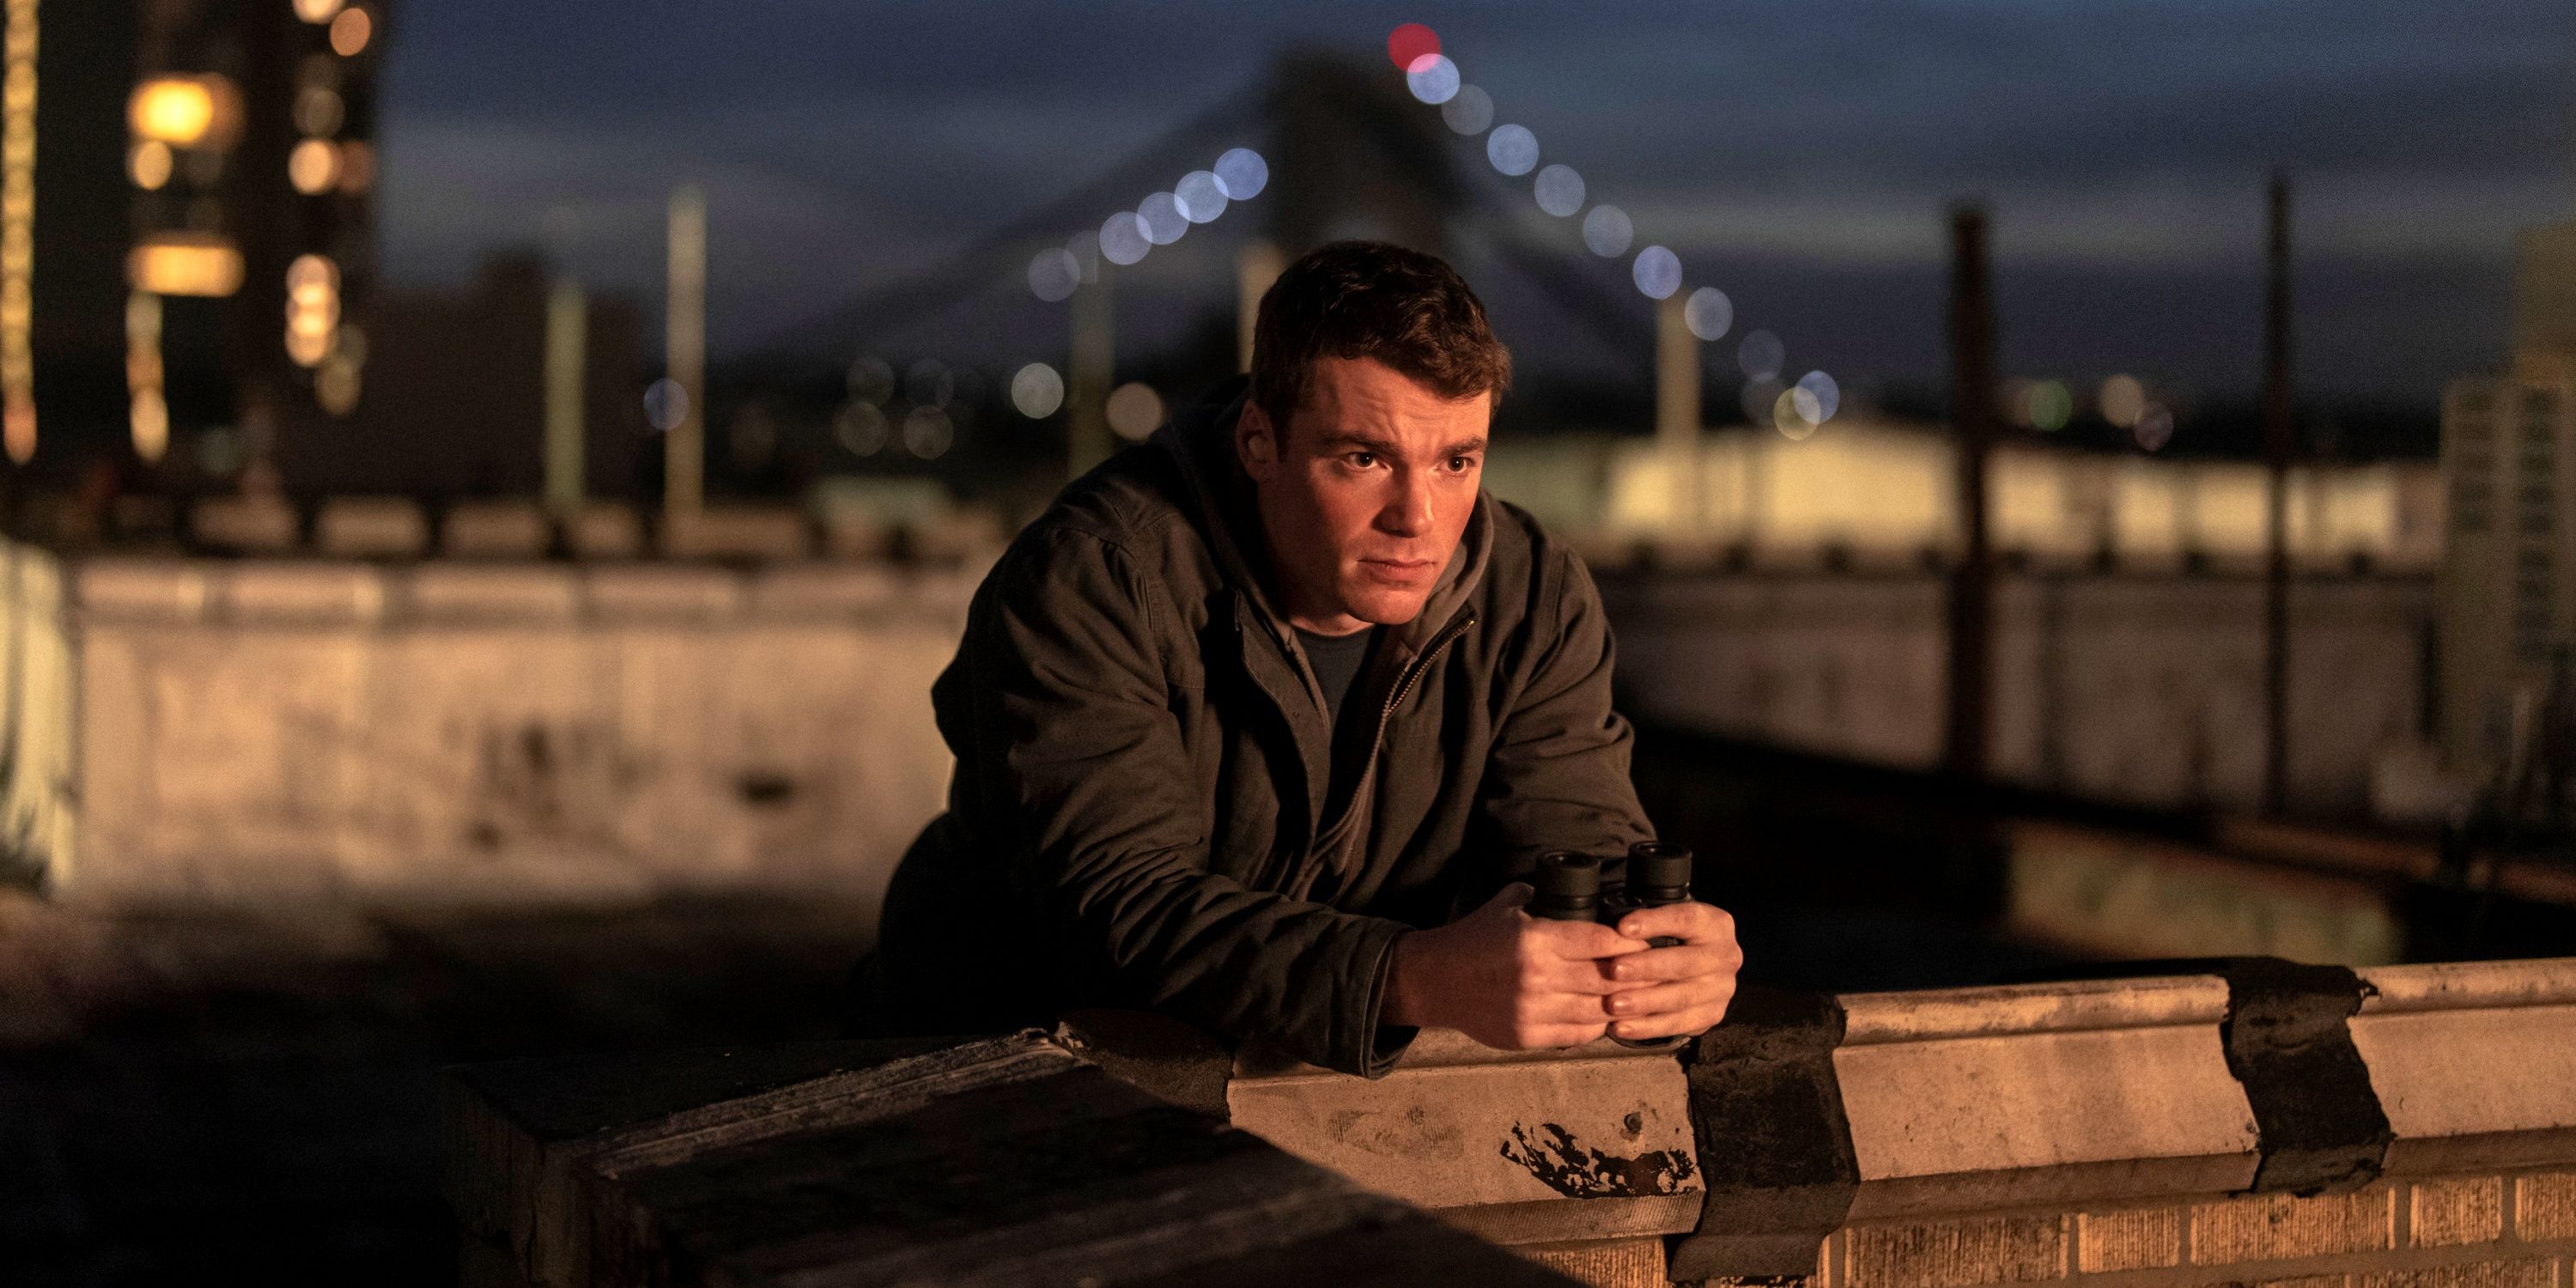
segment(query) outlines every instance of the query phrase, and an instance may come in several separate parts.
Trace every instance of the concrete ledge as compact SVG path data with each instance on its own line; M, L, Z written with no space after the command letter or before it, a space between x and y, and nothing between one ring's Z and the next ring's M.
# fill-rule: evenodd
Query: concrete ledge
M128 621L190 622L202 618L211 596L209 571L205 564L181 560L91 559L71 565L75 604L81 612Z
M723 506L669 520L661 535L661 553L677 558L801 559L811 552L811 534L803 514L795 511Z
M2395 1137L2386 1159L2391 1172L2423 1172L2576 1160L2576 958L2539 962L2504 962L2385 967L2360 972L2376 995L2366 995L2350 1024L2351 1036Z
M333 498L323 504L316 518L316 545L324 556L411 558L426 553L429 543L427 520L419 505L407 499L388 497Z
M844 617L885 610L903 599L904 584L890 568L807 564L767 569L751 576L748 597L749 612L761 617L792 618Z
M1577 1282L1448 1228L1392 1198L1368 1193L1209 1117L1156 1101L1034 1032L959 1044L828 1043L766 1050L515 1062L454 1073L443 1096L447 1192L472 1249L508 1280L551 1288L842 1283L1285 1284L1401 1285L1436 1277L1500 1288L1560 1288Z
M649 566L605 566L590 571L587 578L591 610L602 619L705 623L728 620L740 614L744 598L743 578L724 569L665 565Z
M1604 1041L1568 1051L1496 1053L1452 1032L1424 1031L1392 1073L1372 1081L1300 1066L1277 1069L1241 1062L1226 1091L1232 1121L1286 1151L1339 1172L1366 1188L1399 1195L1485 1237L1518 1244L1679 1233L1693 1226L1703 1202L1682 1070L1670 1054L1632 1051Z
M2576 1237L2576 1008L2576 959L2342 971L2260 960L2223 963L2217 974L1842 997L1746 990L1730 1020L1679 1057L1600 1044L1565 1051L1493 1052L1450 1032L1426 1031L1392 1073L1371 1082L1224 1047L1169 1021L1106 1012L1075 1018L1055 1039L996 1039L861 1070L823 1048L755 1054L783 1061L764 1082L704 1062L662 1079L635 1062L602 1057L571 1082L526 1071L469 1087L487 1104L450 1113L450 1190L468 1226L511 1247L538 1284L631 1283L637 1268L669 1270L676 1247L728 1248L728 1229L779 1235L762 1208L795 1177L794 1234L814 1248L880 1248L863 1232L880 1208L838 1196L881 1183L862 1161L902 1151L938 1117L940 1150L965 1155L1018 1148L1024 1126L1082 1134L1086 1150L1152 1155L1165 1123L1072 1074L1107 1072L1186 1118L1217 1111L1270 1146L1593 1284L1765 1279L1835 1288L1961 1285L2103 1276L2143 1288L2324 1277L2336 1284L2564 1284ZM2384 1176L2319 1192L2255 1192L2259 1165L2321 1140L2239 1080L2277 1078L2342 1020L2336 997L2364 999L2351 1034L2398 1135ZM1052 1182L1014 1178L1020 1204L1100 1210L1089 1181L1070 1173ZM999 1205L956 1239L1026 1239L1017 1206ZM1308 1184L1264 1163L1248 1170L1275 1190ZM1044 1086L1038 1113L998 1089ZM1050 1168L1066 1151L1053 1143L1027 1166Z
M628 559L640 557L645 551L644 527L638 515L622 505L595 504L585 508L565 525L567 544L574 554L585 558L604 559Z
M218 579L220 608L234 620L245 622L346 625L371 625L383 620L387 600L384 574L363 564L292 561L272 561L231 566Z
M209 546L240 552L276 553L294 550L299 538L297 519L293 509L280 500L263 497L226 497L202 501L193 507L189 516L190 532L196 540Z
M581 580L571 569L544 565L482 566L426 565L412 570L403 582L408 608L415 618L472 621L570 622L578 616L582 604Z
M459 503L449 509L442 525L440 548L447 556L467 558L536 558L545 555L551 540L551 521L540 506L505 502Z

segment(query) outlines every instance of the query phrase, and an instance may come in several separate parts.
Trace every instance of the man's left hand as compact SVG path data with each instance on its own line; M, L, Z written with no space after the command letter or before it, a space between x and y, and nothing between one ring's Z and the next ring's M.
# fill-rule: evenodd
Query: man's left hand
M1651 981L1650 985L1612 994L1607 1003L1615 1019L1608 1032L1613 1036L1635 1040L1694 1034L1715 1026L1723 1017L1734 994L1742 959L1732 916L1711 904L1689 902L1639 909L1619 919L1619 933L1633 939L1674 938L1683 942L1619 957L1609 964L1611 977L1618 981Z

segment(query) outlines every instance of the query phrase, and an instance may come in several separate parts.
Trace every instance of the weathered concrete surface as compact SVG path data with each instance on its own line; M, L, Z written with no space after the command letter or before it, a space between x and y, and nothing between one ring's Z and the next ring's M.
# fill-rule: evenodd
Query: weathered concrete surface
M1996 596L1993 771L2008 781L2102 800L2148 806L2256 806L2263 774L2263 582L2254 575L2002 574ZM1604 591L1620 638L1620 682L1638 716L1892 766L1927 768L1937 763L1943 738L1946 641L1943 581L1927 573L1737 572L1603 575ZM2302 577L2292 597L2290 797L2298 811L2354 816L2367 811L2373 769L2384 753L2424 739L2426 650L2434 604L2428 577Z
M243 564L121 560L76 566L63 630L76 659L76 843L50 852L49 887L63 897L135 900L328 896L479 901L634 899L665 891L823 888L872 898L901 849L942 802L951 763L930 719L927 688L952 651L970 574L894 579L882 568L795 566L751 574L698 566Z
M2230 1074L2218 1033L2228 991L2217 979L2185 977L2168 980L2119 980L1915 994L1864 994L1845 997L1846 1038L1833 1055L1863 1183L1852 1216L2010 1207L2025 1203L2243 1189L2253 1178L2259 1144L2245 1091Z
M1340 1172L1367 1188L1402 1197L1486 1238L1517 1244L1679 1233L1700 1213L1702 1192L1680 1067L1669 1054L1635 1052L1605 1041L1564 1052L1496 1053L1448 1030L1424 1031L1392 1073L1373 1081L1300 1066L1277 1068L1242 1062L1226 1091L1233 1122L1293 1154Z

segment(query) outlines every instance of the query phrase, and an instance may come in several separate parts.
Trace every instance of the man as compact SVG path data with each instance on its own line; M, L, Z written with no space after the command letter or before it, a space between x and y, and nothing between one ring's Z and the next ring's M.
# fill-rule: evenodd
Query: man
M1151 1009L1330 1068L1373 1076L1388 1069L1419 1026L1449 1026L1497 1048L1697 1033L1723 1015L1740 958L1727 914L1697 902L1631 913L1616 927L1527 917L1528 887L1509 879L1551 848L1613 855L1650 836L1628 778L1630 729L1610 708L1611 640L1596 590L1572 551L1478 487L1492 411L1510 362L1465 283L1432 256L1356 241L1317 249L1287 268L1260 304L1251 377L1074 484L1014 542L977 592L960 652L932 689L938 724L958 760L948 809L907 852L889 890L863 1023L888 1032L948 1033L1003 1027L1090 1005ZM1449 914L1500 888L1464 919Z

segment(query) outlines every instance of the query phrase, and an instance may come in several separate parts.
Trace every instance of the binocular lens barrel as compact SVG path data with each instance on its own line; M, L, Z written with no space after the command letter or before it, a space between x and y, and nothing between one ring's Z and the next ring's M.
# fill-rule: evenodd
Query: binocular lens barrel
M1573 851L1552 851L1540 856L1535 874L1535 894L1528 908L1529 914L1539 918L1563 920L1593 920L1600 902L1601 870L1598 857Z
M1628 894L1639 904L1650 906L1689 901L1691 895L1693 855L1687 847L1661 842L1647 842L1634 845L1629 852L1626 874Z

